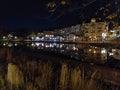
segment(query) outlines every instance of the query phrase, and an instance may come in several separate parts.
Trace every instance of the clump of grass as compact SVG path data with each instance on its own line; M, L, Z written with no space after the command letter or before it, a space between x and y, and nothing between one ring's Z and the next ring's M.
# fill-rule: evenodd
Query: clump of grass
M93 72L91 76L90 77L92 78L89 79L85 78L84 72L85 74L84 69L82 71L81 68L78 66L73 69L70 68L66 63L62 63L61 73L60 77L60 81L59 86L60 84L60 90L69 90L67 89L74 90L101 90L101 88L96 84L96 80L95 82L93 78L97 75L96 74L97 71Z
M71 81L71 86L72 90L80 90L81 86L84 81L80 81L82 80L81 73L81 69L80 71L79 67L76 68L72 70L70 79Z
M51 64L52 63L47 62L49 63L41 63L41 66L39 67L41 75L35 79L36 84L42 89L47 90L49 90L51 87L52 80L53 72L53 68Z
M26 86L26 90L37 90L37 89L33 84L33 83L28 82Z
M60 84L59 82L60 88L62 90L64 90L68 88L69 79L69 75L70 75L69 69L66 63L62 63L61 73L60 78Z
M0 90L5 90L6 89L5 80L1 74L0 76Z
M20 87L21 86L24 84L24 78L22 73L17 66L11 63L9 63L8 66L7 76L7 80L11 87L12 89L12 86Z

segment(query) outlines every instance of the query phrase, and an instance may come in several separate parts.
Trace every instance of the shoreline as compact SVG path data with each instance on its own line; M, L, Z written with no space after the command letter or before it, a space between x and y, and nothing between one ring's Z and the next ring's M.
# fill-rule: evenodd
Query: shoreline
M73 44L120 44L120 41L95 41L97 42L93 41L95 42L91 41L83 41L73 42L63 41L65 42L53 41L29 41L22 40L18 41L0 41L1 42L35 42L48 43L60 43Z

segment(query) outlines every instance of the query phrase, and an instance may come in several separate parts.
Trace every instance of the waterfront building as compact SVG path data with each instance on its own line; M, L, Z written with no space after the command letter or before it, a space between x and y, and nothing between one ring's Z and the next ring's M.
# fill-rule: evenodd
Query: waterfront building
M120 26L117 26L112 29L114 30L110 30L107 37L107 40L120 40Z
M72 34L69 34L68 39L69 42L75 42L77 37L76 36L74 33L70 33Z
M95 19L91 19L91 22L89 23L83 23L82 26L82 30L84 33L84 39L88 41L101 41L105 40L108 32L108 23L104 22L96 22L96 20Z
M44 40L47 41L52 41L54 38L54 32L52 31L43 31L44 36Z

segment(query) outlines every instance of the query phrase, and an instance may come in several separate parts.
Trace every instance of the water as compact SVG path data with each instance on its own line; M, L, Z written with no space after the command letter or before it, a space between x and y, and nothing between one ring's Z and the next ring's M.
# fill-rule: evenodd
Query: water
M0 44L0 90L120 90L120 50L119 45L102 45L76 44L54 43L41 43L37 42L31 43L21 43L19 42L15 43L5 42Z

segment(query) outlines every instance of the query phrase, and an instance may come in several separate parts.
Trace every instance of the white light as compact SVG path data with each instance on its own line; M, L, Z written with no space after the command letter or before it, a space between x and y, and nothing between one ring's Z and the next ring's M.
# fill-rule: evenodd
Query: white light
M109 31L112 32L116 32L114 31Z
M3 40L4 39L7 37L3 36Z
M35 43L37 47L38 45L39 47L40 43Z
M41 43L42 46L45 46L43 45L45 44Z
M45 35L45 37L50 37L47 35Z
M102 33L102 37L104 38L108 35L106 33Z
M116 50L117 49L112 49L112 52L115 52Z
M40 38L38 37L36 37L36 40L40 40Z
M13 37L16 39L17 39L17 36Z
M15 42L15 46L18 46L17 42L16 44Z
M10 43L9 45L8 43L8 47L12 47L14 45Z
M76 50L76 48L77 47L73 46L73 50Z
M34 46L34 43L32 43L31 46Z
M50 43L50 47L53 47L52 43L51 45Z
M106 50L102 50L101 53L106 53Z
M46 48L50 46L46 45L45 45Z
M62 46L64 45L60 44L60 48L64 47Z
M35 37L31 37L32 41L34 38Z
M101 52L102 54L107 53L106 49L104 48L102 48Z
M41 37L43 38L39 38L42 40L44 40L44 37Z
M109 56L113 56L115 54L113 53L109 53Z
M75 41L76 37L76 36L74 36L73 38Z
M3 42L3 46L6 46L5 42L4 44Z

